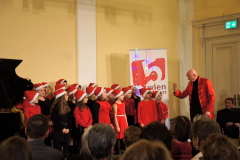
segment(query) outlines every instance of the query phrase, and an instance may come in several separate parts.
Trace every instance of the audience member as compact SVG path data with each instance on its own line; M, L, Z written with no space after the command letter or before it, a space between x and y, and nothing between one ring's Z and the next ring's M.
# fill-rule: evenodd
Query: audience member
M143 128L140 137L142 139L146 139L152 141L162 141L166 146L169 151L171 151L172 147L172 140L173 138L171 133L167 128L165 125L158 121L154 121L156 122L153 122Z
M200 150L202 151L203 157L204 160L240 160L240 157L239 152L237 146L234 145L229 138L224 135L220 134L211 134L211 135L207 137L206 141L203 142Z
M73 156L67 159L70 160L80 160L78 159L85 160L91 160L93 159L91 155L91 153L88 146L88 138L89 132L92 127L93 126L89 126L84 132L82 136L81 143L81 147L80 154L78 155Z
M179 116L175 118L174 118L171 125L170 129L173 134L174 139L173 140L173 147L171 151L172 157L175 160L188 160L192 158L192 147L190 143L188 141L191 137L191 123L189 119L187 117L183 116Z
M26 134L28 138L29 144L30 144L32 149L33 155L34 160L63 160L64 158L63 154L59 151L55 149L44 144L44 139L48 136L49 132L49 122L47 118L43 115L42 114L38 114L29 118L28 123L26 130Z
M33 160L31 148L29 144L25 139L18 136L13 136L2 142L0 146L0 160Z
M152 142L145 140L140 140L129 147L125 152L121 158L121 160L172 160L169 152L162 142Z
M194 122L192 127L193 141L193 146L196 150L200 150L201 143L210 135L214 133L221 133L220 128L218 124L215 120L209 119L201 119ZM202 153L201 152L195 156L192 160L197 160L202 157Z
M88 141L88 145L94 160L100 159L105 160L109 160L110 158L113 154L114 148L116 141L116 134L112 127L110 125L101 123L97 123L99 124L96 124L90 129L88 137L87 136Z
M239 130L239 123L234 124L234 115L235 115L231 110L232 107L233 109L234 101L232 98L228 98L226 99L225 100L225 107L227 108L218 111L217 114L217 121L219 125L222 132L223 133L229 137L232 138L238 138Z

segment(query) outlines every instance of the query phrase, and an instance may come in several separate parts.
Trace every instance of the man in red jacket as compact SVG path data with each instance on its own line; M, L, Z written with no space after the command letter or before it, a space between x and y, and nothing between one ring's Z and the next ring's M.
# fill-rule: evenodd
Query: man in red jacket
M188 78L189 82L187 88L182 92L181 92L175 88L177 88L177 84L175 83L173 84L174 94L177 97L182 99L188 96L189 94L190 113L191 119L192 121L194 117L199 114L202 114L206 116L209 116L209 118L214 119L214 115L213 113L214 109L215 97L214 89L212 83L209 79L202 78L198 76L196 71L192 69L188 71L186 75Z

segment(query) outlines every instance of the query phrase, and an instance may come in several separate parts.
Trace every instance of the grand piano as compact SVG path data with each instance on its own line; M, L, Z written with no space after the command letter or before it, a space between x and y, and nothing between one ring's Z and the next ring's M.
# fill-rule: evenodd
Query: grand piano
M32 82L20 77L17 75L15 70L18 65L22 62L22 60L12 59L6 59L0 58L0 126L1 130L0 135L0 142L16 134L16 132L20 132L21 126L21 116L20 112L16 112L14 113L15 106L19 104L23 101L24 93L27 90L32 90L33 86Z

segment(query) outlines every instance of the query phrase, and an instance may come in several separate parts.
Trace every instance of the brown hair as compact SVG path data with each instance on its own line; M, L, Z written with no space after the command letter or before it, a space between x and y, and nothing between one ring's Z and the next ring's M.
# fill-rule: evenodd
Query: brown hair
M13 136L4 141L0 146L0 160L16 160L14 159L21 160L33 160L31 148L30 144L23 138L22 138L18 136Z
M66 101L65 100L65 95L62 95L62 96L54 100L54 101L51 106L50 113L51 115L52 113L52 112L55 106L58 105L59 107L59 115L65 115L65 114L70 112L71 110Z
M145 140L140 140L129 147L125 152L121 158L121 160L159 160L159 159L164 160L172 160L169 152L166 148L162 142L152 142Z
M217 133L221 133L221 131L218 123L212 119L202 119L195 121L193 124L192 129L192 133L194 138L198 137L199 139L199 146L201 146L201 142L205 140L210 134Z
M177 116L177 117L173 119L172 124L170 128L171 132L172 130L173 136L173 137L179 141L184 142L186 142L190 137L191 139L191 123L189 119L187 117L183 116Z
M88 99L93 100L97 99L96 98L96 97L93 93L92 95L88 97Z
M231 104L234 104L234 99L232 98L226 98L225 100L225 104L227 100L229 100L233 103Z
M239 152L237 148L238 147L234 145L229 138L222 134L218 133L219 134L213 134L209 136L208 137L202 144L201 146L201 150L203 154L203 159L206 160L238 160L240 159Z
M79 110L81 113L84 107L88 108L89 107L85 104L83 102L87 95L82 99L82 100L76 103L76 105L79 109Z
M127 147L128 147L139 140L140 139L141 129L135 126L134 126L130 125L132 126L127 127L124 132L124 143L126 146Z
M96 100L98 101L102 101L106 100L102 98L102 94L99 96L98 96Z
M71 101L74 100L74 95L73 94L69 95L69 98L67 98Z

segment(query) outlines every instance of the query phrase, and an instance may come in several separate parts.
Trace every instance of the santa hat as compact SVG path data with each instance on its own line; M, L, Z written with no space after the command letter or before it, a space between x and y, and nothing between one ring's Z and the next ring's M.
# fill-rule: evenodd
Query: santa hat
M111 88L106 88L107 96L109 96L113 91Z
M88 96L92 96L94 93L96 89L97 88L91 87L87 87L86 90L86 94L87 92Z
M60 90L56 90L54 93L56 99L67 93L64 89L58 89Z
M96 96L100 96L103 92L104 88L102 87L97 87L94 93Z
M94 87L98 84L94 83L91 83L90 82L89 87Z
M140 93L143 97L144 99L146 95L150 90L145 88L141 88L143 89L140 89Z
M70 85L74 87L76 88L80 87L78 86L81 86L77 83Z
M159 91L154 91L152 94L153 98L156 100L158 96L161 92Z
M77 90L74 86L70 86L69 88L68 86L67 92L68 90L68 94L69 96L75 93Z
M46 87L50 85L46 82L42 82L42 84L45 88Z
M122 89L123 91L125 97L129 92L133 91L128 87L125 87Z
M37 91L42 88L44 88L44 85L42 83L38 83L33 85L35 86L33 87L35 91Z
M120 85L118 84L113 84L111 87L113 90L121 88L120 87Z
M85 92L81 90L77 90L74 96L76 97L77 102L80 102L82 99L83 101L83 99L86 95L86 93Z
M122 95L123 93L124 92L119 89L115 89L114 92L114 97L115 99Z
M133 86L128 86L131 90L135 87L137 86L131 85Z
M152 88L148 87L147 89L152 92L154 91Z
M31 79L29 78L24 78L27 80L31 82Z
M61 85L65 82L67 81L65 79L61 79L57 81L56 84L61 84Z
M57 84L55 86L55 91L62 89L66 90L66 89L63 85Z
M29 103L33 103L38 97L39 95L40 94L34 91L25 91L25 95L26 99Z

